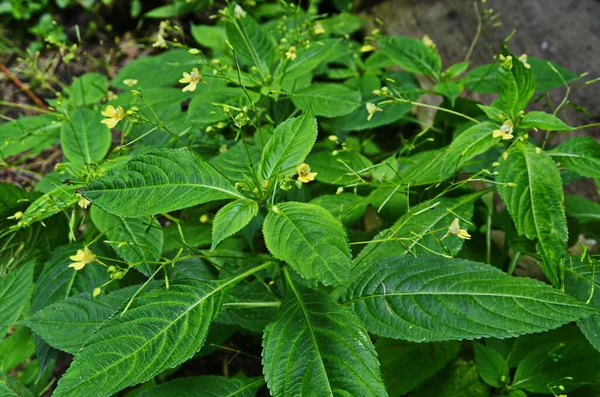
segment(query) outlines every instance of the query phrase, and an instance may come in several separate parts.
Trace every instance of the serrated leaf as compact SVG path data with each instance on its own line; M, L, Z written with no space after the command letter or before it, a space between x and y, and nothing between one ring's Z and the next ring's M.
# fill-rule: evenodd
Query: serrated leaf
M99 112L84 108L79 108L69 115L69 122L63 124L61 131L61 147L66 158L73 163L80 165L98 163L104 158L110 146L111 140L111 133L109 128L100 122L105 118Z
M564 167L583 176L594 178L600 178L600 144L593 139L588 137L576 137L567 140L552 150L548 154L551 156Z
M110 245L120 257L130 265L134 265L148 277L151 273L148 262L157 261L161 253L163 244L163 232L161 226L156 220L149 217L125 218L115 215L110 214L96 206L92 206L90 213L92 220L99 231L105 233L107 240L111 241Z
M545 112L539 111L533 111L526 113L519 123L518 127L527 129L538 128L549 131L567 131L575 129L567 125L562 120L555 116L551 114Z
M123 166L113 170L106 175L79 191L90 201L110 213L125 217L137 217L172 211L211 201L225 199L245 199L228 180L209 164L187 149L160 149L135 157Z
M255 166L260 163L261 155L261 149L254 145L248 145L243 142L239 142L224 152L210 159L209 162L224 175L232 181L237 182L254 179L254 175L257 171ZM244 158L244 162L239 160Z
M547 154L541 150L538 154L532 145L518 142L508 152L508 159L502 160L498 170L497 181L502 184L498 186L498 192L506 204L519 235L532 239L538 239L537 248L542 258L542 269L554 286L559 285L559 275L560 261L566 254L566 243L568 234L563 205L563 193L559 173L555 164ZM509 182L517 185L513 187L507 186Z
M353 274L358 276L365 272L370 273L370 268L387 257L401 255L411 252L416 255L437 252L441 255L455 255L462 247L464 241L453 234L442 240L455 217L468 221L473 215L473 203L482 195L477 193L456 198L442 198L424 202L414 207L396 221L394 225L375 236L372 242L367 245L354 260Z
M226 205L218 211L213 221L212 236L212 243L211 250L215 249L218 244L226 238L236 233L246 226L258 213L259 207L257 201L247 200L236 200Z
M295 202L277 203L277 213L271 211L267 216L263 225L263 231L267 248L276 258L286 261L296 271L307 279L316 279L327 285L337 285L342 284L350 277L351 257L346 234L342 224L323 208L313 204Z
M449 146L443 153L439 162L433 166L440 167L440 181L448 178L462 168L469 160L478 155L485 152L497 143L497 139L493 138L493 130L498 129L500 125L490 122L483 122L474 125L467 129L455 138Z
M215 376L200 376L177 379L143 390L136 396L141 397L196 397L200 391L204 397L255 397L258 390L265 382L262 378L252 378L244 379Z
M289 296L281 306L277 319L266 328L263 339L263 362L265 378L272 395L281 397L292 396L332 396L337 395L360 396L387 396L379 371L379 365L374 347L364 327L348 308L341 306L328 296L320 292L292 286Z
M460 348L460 343L455 341L425 344L421 343L414 343L390 339L378 338L375 344L381 366L382 377L389 395L400 396L411 391L442 369L447 363L458 355Z
M32 261L22 264L16 269L0 278L0 340L5 336L10 325L14 324L21 314L25 306L28 304L33 285L33 271L35 263Z
M509 379L509 368L505 360L500 353L489 347L480 343L473 343L473 345L477 370L481 378L490 386L498 388L502 387L508 383Z
M588 343L576 327L564 327L558 330L553 331L543 339L539 341L533 340L535 348L521 360L514 375L513 384L528 392L550 394L554 389L558 392L567 393L583 385L596 383L598 374L600 370L600 352L590 348Z
M227 38L233 47L236 55L242 63L251 66L256 66L262 77L267 76L272 65L275 55L275 48L273 44L271 36L265 32L259 24L249 15L245 14L239 18L235 18L229 19L226 25Z
M535 78L531 70L527 69L521 61L514 57L512 58L512 66L509 70L501 66L497 67L497 73L498 99L492 105L502 110L513 119L517 118L518 113L526 108L531 98L535 92ZM508 52L504 51L506 56L511 56Z
M317 83L309 86L294 93L291 99L295 106L305 111L312 108L316 116L336 117L345 115L353 111L361 105L361 93L340 84L326 83Z
M296 166L302 163L311 150L317 138L317 123L311 111L303 113L301 116L289 119L281 124L274 130L273 135L264 147L259 167L259 174L265 181L276 175L281 177L294 175Z
M587 302L593 307L600 310L600 295L597 290L600 284L600 272L598 268L599 264L597 260L581 260L580 258L570 256L565 259L565 292L570 295L582 301ZM596 350L600 351L600 314L598 314L581 319L577 324L590 343Z
M394 36L380 43L381 47L380 50L384 53L394 62L403 69L414 73L432 76L437 80L441 69L441 59L437 53L433 51L420 41L415 39L403 36Z
M421 256L415 258L403 256L384 259L373 265L369 271L358 278L349 290L346 301L363 321L369 330L377 335L418 342L471 339L486 337L506 338L528 333L545 331L596 313L595 309L543 283L532 279L511 277L494 267L485 264L463 260Z
M19 323L28 326L45 341L53 347L71 354L76 354L85 343L96 328L114 314L124 302L140 289L140 286L133 286L110 293L107 295L103 294L93 299L91 293L87 292L50 304L26 319ZM68 332L65 332L65 324L68 324Z
M74 395L97 396L111 395L125 388L145 381L165 370L184 362L200 349L206 337L210 323L219 313L226 288L231 284L200 281L191 279L181 279L171 284L168 290L163 288L139 295L132 306L123 314L112 317L89 339L85 346L76 356L68 371L63 375L53 395L57 397Z

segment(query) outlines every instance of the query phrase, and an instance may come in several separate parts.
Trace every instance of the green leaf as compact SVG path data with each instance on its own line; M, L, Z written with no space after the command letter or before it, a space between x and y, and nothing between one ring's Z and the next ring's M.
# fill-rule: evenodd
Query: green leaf
M61 132L61 144L64 155L70 161L79 165L98 163L103 160L110 146L111 140L111 133L109 128L101 122L104 117L99 112L84 108L79 108L70 114L70 121L62 125Z
M408 342L382 338L378 338L375 345L381 366L382 378L390 395L401 396L411 391L445 367L447 363L458 355L460 348L460 343L455 341L425 344Z
M538 239L537 248L542 258L542 269L553 285L558 286L560 278L559 273L561 259L566 255L566 243L568 234L563 205L563 193L558 169L548 154L542 151L538 154L534 146L518 142L507 152L509 157L505 160L501 159L497 179L499 183L498 192L506 204L519 235L532 239ZM507 186L509 182L517 185L513 187Z
M464 89L463 84L459 82L449 81L444 81L437 83L434 87L434 91L449 99L453 108L456 100Z
M261 378L250 378L246 379L230 378L209 375L209 376L190 377L177 379L143 390L136 397L196 397L200 391L202 396L211 397L255 397L260 387L266 382Z
M433 51L420 41L415 39L403 36L394 36L380 43L380 50L399 66L409 72L431 76L438 80L441 67L441 59L437 53Z
M285 76L286 80L292 80L310 73L329 57L332 52L334 53L341 44L343 40L339 39L324 39L310 44L312 45L308 48L301 47L297 49L297 57L293 62L280 65L275 72L273 81L278 81ZM280 66L285 64L285 69Z
M317 83L309 86L294 93L291 98L294 104L302 110L306 111L312 108L316 116L335 117L341 116L351 112L361 105L361 93L340 84L326 83Z
M437 257L420 256L416 258L404 256L384 259L374 265L353 284L345 300L363 321L369 330L377 335L418 342L470 339L485 337L507 338L526 333L541 332L598 312L594 309L537 280L512 277L492 266L470 261Z
M394 225L375 236L372 242L367 245L354 260L353 274L360 276L363 272L370 273L370 268L389 256L402 255L410 252L414 255L431 253L431 251L437 252L441 255L455 255L462 247L464 241L453 234L442 240L455 217L469 221L473 215L473 203L482 195L477 193L456 198L442 198L424 202L414 207L400 218ZM468 226L461 221L462 227Z
M61 123L57 123L55 115L38 116L26 117L6 123L0 124L0 155L4 158L10 157L31 149L31 155L35 155L57 142L60 134Z
M361 218L369 203L365 201L365 197L350 193L340 193L342 194L328 195L322 195L313 199L310 203L318 205L324 208L342 222L346 226L352 226Z
M533 340L535 348L521 360L518 366L513 379L513 385L528 392L550 394L553 390L557 393L567 393L583 385L597 383L597 377L600 372L600 352L590 348L588 343L576 327L564 327L553 332L537 343Z
M246 226L258 213L259 207L257 201L247 200L236 200L226 205L218 211L213 221L212 236L212 243L211 250L214 250L219 243L226 238L236 233Z
M505 360L502 355L493 349L486 346L480 343L473 343L473 346L475 354L475 359L477 370L481 378L489 385L493 387L498 388L505 386L510 379L509 368Z
M31 203L24 212L22 218L15 227L26 227L36 222L42 221L54 215L59 213L72 206L79 200L75 191L77 186L60 186L50 192L40 197Z
M600 295L597 290L600 280L600 273L598 270L598 261L594 260L582 260L579 258L570 256L565 259L565 292L570 295L582 301L587 302L596 309L600 309ZM596 314L582 319L577 324L590 343L596 350L600 351L600 314Z
M132 89L122 82L127 79L134 79L139 81L133 88L137 90L160 87L170 87L176 84L182 77L183 72L190 72L197 64L196 58L190 55L186 49L173 49L154 56L141 57L127 63L119 72L112 81L111 85L127 92ZM185 94L181 93L183 99Z
M35 347L31 338L31 333L29 329L25 327L21 327L17 326L10 336L0 341L0 372L6 372L18 366L26 361L34 352Z
M239 108L252 105L243 89L231 87L217 87L193 98L189 105L187 116L188 123L197 123L203 125L213 125L223 121L230 120L230 114L224 112L222 107L213 105L214 104L225 104ZM256 102L260 98L259 94L252 91L248 91L251 101Z
M227 36L224 28L220 26L198 25L191 23L190 33L191 33L196 42L202 46L215 50L224 50L226 47L225 43Z
M351 184L360 180L356 173L374 165L368 158L357 152L353 151L340 151L335 157L330 151L322 151L310 155L306 161L311 167L311 171L319 173L315 179L321 182L340 186ZM365 175L364 171L361 175Z
M467 129L455 138L446 150L442 153L440 162L431 162L432 166L437 166L440 170L440 180L447 179L461 169L469 160L478 155L485 152L495 145L499 141L493 137L493 131L500 126L491 122L483 122L474 125Z
M53 395L57 397L61 396L84 395L89 396L114 394L124 388L146 381L154 376L187 360L199 350L204 342L210 322L218 315L228 283L219 283L188 279L181 279L171 284L168 290L163 288L138 295L132 306L123 314L112 317L89 339L85 346L76 356L70 367L60 380Z
M316 279L327 285L343 284L350 277L351 257L346 234L342 224L327 211L321 207L313 204L293 202L278 203L276 208L268 214L263 225L263 231L267 248L276 258L286 261L296 271L307 279Z
M21 314L26 305L28 304L33 287L33 276L34 262L30 261L21 265L16 269L0 278L0 341L6 334L10 325L14 324Z
M264 148L259 166L259 174L264 180L268 180L274 176L282 177L294 175L296 166L302 163L311 150L317 138L317 122L311 111L303 113L301 116L289 119L281 124L274 130L273 135Z
M565 209L567 215L576 219L582 224L592 222L596 222L600 221L600 205L583 197L575 195L565 195L564 199Z
M224 152L210 159L209 162L221 173L232 181L239 182L249 180L255 180L254 175L256 172L256 165L259 164L261 157L261 152L260 148L254 145L248 145L241 141Z
M327 295L323 293L291 285L290 294L281 307L275 322L269 325L265 331L263 339L263 362L265 378L272 395L280 397L293 396L331 396L336 395L359 396L387 396L379 371L379 365L374 347L364 327L347 307L341 306Z
M82 347L96 329L105 321L115 314L121 305L129 299L139 290L141 286L133 286L107 294L103 294L93 299L90 292L85 292L48 305L20 323L29 327L45 341L54 348L62 350L70 354L76 354ZM65 332L65 324L68 324L68 332Z
M126 262L131 265L135 264L138 269L148 276L152 273L150 269L154 267L149 265L148 262L156 261L160 256L163 244L163 232L160 224L154 219L148 216L135 218L125 218L115 215L110 214L96 206L92 206L90 213L92 220L99 231L105 233L106 238L110 241L110 245L121 258Z
M260 75L264 77L268 75L275 57L275 48L271 38L253 18L249 15L245 14L239 18L230 18L227 22L226 27L227 37L241 63L258 68Z
M104 177L79 190L86 198L106 211L124 217L136 217L172 211L211 201L225 199L245 199L242 195L212 166L187 149L168 150L163 148L135 157L125 165L111 171Z
M494 101L493 106L501 109L514 120L517 117L518 113L526 108L531 98L535 92L535 78L531 70L527 69L521 61L514 57L512 59L512 66L508 69L500 65L497 69L498 100ZM506 56L512 56L506 51L504 51Z
M471 62L472 61L463 61L452 65L445 70L442 75L443 78L451 79L455 78L459 76L466 71L469 66Z
M154 18L165 19L179 16L187 14L196 11L200 10L207 5L207 0L202 0L191 2L178 0L174 0L172 4L164 5L166 6L157 7L144 14L144 18Z
M576 137L567 140L552 150L548 154L551 156L564 167L583 176L594 178L600 178L600 144L593 139L588 137Z
M105 76L98 73L88 73L74 78L72 84L64 89L64 93L69 96L69 103L74 107L78 107L90 105L98 102L107 95L108 87L108 82Z
M413 394L420 397L490 397L490 388L479 379L475 365L472 361L466 361L459 359L449 365L429 381L421 385Z
M486 116L490 119L497 122L501 123L505 121L506 117L506 116L502 110L492 106L486 106L481 104L477 104L478 107L485 112Z
M566 124L559 118L551 114L545 112L537 111L533 111L524 115L518 125L521 128L528 129L537 128L549 131L569 131L575 129Z

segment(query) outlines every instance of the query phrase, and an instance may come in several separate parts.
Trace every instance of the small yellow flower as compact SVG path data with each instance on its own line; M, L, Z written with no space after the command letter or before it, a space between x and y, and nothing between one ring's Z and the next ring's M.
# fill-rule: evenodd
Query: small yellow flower
M77 250L77 254L69 257L74 262L67 266L73 268L77 271L81 270L89 263L96 262L96 257L91 250L87 247L85 247L84 250Z
M503 124L500 128L500 129L493 130L493 138L497 138L501 136L502 140L508 140L513 138L515 136L512 134L513 130L513 125L512 121L508 118Z
M301 163L301 164L297 166L296 170L298 177L298 181L302 182L303 183L307 183L313 181L318 174L318 173L314 172L310 172L310 167L309 165L305 163Z
M375 50L375 48L371 45L364 45L360 48L360 52L363 53L365 53L370 52Z
M384 111L382 109L373 103L370 103L370 102L366 104L366 107L368 114L367 120L370 121L374 115L375 113Z
M80 194L77 194L78 198L79 196L78 206L82 208L83 209L87 209L91 203L91 202L84 197Z
M285 54L285 57L289 60L290 60L294 61L297 57L297 49L295 46L291 46Z
M22 219L24 214L20 211L17 212L11 216L7 217L7 219L17 220L17 221Z
M124 84L131 88L131 87L135 86L138 82L138 80L136 79L124 79L123 81L123 85Z
M313 30L314 34L316 35L320 35L325 33L325 30L321 22L318 22L314 25Z
M459 218L455 218L452 222L450 226L446 235L452 234L462 239L469 239L471 238L470 234L465 230L467 229L461 229L459 225Z
M188 85L182 89L183 92L188 91L193 91L195 90L198 83L198 82L202 81L202 75L197 67L193 68L191 73L184 72L183 74L183 78L178 81L181 83L187 83Z
M114 128L119 121L124 119L126 115L125 109L121 106L115 107L111 105L107 105L105 109L101 114L107 118L100 122L104 124L109 128Z

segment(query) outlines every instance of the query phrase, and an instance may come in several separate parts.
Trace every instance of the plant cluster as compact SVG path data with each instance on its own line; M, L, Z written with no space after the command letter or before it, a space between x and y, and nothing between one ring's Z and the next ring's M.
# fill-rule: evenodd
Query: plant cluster
M167 51L128 62L112 80L97 72L76 77L41 113L0 124L0 151L5 169L30 174L28 158L54 149L63 160L51 173L38 175L34 190L0 182L0 333L0 395L106 396L123 393L134 396L232 395L315 396L461 396L596 395L600 373L600 304L591 239L598 239L599 205L583 197L563 194L563 186L583 177L600 179L600 144L588 137L569 138L557 146L553 138L576 129L559 119L573 89L594 82L548 61L511 53L505 41L490 64L472 68L469 60L445 67L430 37L385 36L378 29L356 40L363 21L353 13L320 14L316 2L305 8L286 2L231 3L217 10L214 25L191 25L191 40L175 22L163 21L152 38L153 46ZM223 367L185 377L194 363L224 354ZM55 379L55 369L64 357L59 351L75 356L67 370ZM562 87L566 92L560 103L553 103L547 92ZM471 98L472 93L493 94L495 99L486 105ZM242 335L250 351L236 348L235 335ZM253 371L237 363L245 356L256 367ZM483 16L495 23L490 10ZM537 100L540 110L528 109Z

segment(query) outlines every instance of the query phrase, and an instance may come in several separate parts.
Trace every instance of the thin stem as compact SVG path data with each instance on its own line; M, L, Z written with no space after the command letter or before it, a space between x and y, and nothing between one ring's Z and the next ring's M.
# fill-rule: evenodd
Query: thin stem
M476 33L471 43L464 60L465 62L469 60L480 37L482 32L482 20L476 0L473 3L477 19L477 26Z

